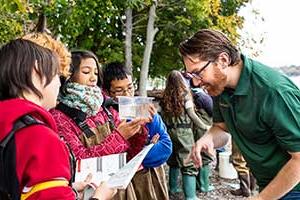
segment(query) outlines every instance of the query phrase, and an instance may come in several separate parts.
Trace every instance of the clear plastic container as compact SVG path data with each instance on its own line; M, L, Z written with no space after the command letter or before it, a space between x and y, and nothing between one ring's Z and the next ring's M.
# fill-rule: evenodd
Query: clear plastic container
M135 101L133 97L122 96L118 96L118 97L119 115L121 119L132 119L136 117Z
M133 97L122 96L118 96L119 111L119 115L121 119L133 119L137 117L140 117L145 118L150 117L149 109L149 105L153 103L152 102L153 98L149 97L143 97L139 96Z

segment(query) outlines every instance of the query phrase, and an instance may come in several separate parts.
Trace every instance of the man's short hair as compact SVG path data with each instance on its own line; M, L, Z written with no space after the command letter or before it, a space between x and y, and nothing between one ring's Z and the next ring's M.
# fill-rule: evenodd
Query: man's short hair
M114 80L122 80L127 78L132 75L129 71L125 66L124 64L116 62L115 62L107 64L103 68L103 89L106 89L104 90L109 91L111 87L111 82Z
M39 98L43 98L41 92L37 89L33 83L32 78L32 74L34 70L42 80L44 78L46 81L44 87L45 87L51 82L54 77L58 72L59 66L59 62L57 57L52 51L41 46L35 43L28 40L22 39L16 39L1 47L0 52L0 100L15 98L23 96L24 91L31 91L35 93Z
M208 61L215 61L221 53L225 52L229 55L230 61L229 65L233 65L237 64L240 60L240 54L238 50L226 36L222 32L214 30L202 29L197 32L191 37L181 42L179 46L179 50L182 56L191 55L198 55L201 60Z

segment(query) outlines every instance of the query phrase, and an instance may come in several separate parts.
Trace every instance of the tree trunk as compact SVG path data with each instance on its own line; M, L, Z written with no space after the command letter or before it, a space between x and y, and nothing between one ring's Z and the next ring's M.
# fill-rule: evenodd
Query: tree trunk
M125 23L126 28L125 33L126 33L125 40L125 65L127 69L131 72L132 72L132 8L128 7L125 12L126 20L126 25Z
M153 45L154 39L155 36L158 31L158 28L155 28L154 25L156 14L156 10L157 2L158 1L154 0L152 5L150 8L149 13L149 17L147 27L146 44L143 57L143 61L140 74L139 89L139 94L142 96L147 96L147 81L149 69L150 59Z

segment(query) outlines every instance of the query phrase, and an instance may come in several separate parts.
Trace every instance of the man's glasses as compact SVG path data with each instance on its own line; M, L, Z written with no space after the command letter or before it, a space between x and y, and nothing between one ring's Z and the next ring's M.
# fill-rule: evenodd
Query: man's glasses
M189 80L193 78L195 78L200 80L204 77L203 76L202 74L205 69L209 66L212 61L208 61L199 71L193 72L182 72L182 74L185 78Z

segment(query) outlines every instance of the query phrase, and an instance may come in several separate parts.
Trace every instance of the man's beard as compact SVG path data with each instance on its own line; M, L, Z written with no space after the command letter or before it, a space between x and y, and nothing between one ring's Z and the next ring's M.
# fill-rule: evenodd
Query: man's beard
M214 78L213 82L205 84L204 85L204 89L207 90L208 94L212 96L217 96L221 94L223 92L226 85L227 76L220 71L220 69L216 68L215 67L214 74Z

